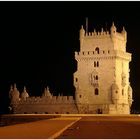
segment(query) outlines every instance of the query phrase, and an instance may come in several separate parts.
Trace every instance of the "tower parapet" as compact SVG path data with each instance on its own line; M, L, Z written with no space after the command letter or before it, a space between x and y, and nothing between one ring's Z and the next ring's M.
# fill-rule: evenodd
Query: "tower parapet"
M98 38L105 37L109 37L109 31L103 31L103 28L101 28L101 31L96 32L95 28L94 31L95 32L88 32L88 34L84 34L83 38L84 37L88 37L86 38L90 37L88 38L92 37L96 38L94 37Z
M102 29L101 27L101 31L96 31L96 30L95 28L93 32L88 32L86 33L83 27L83 25L81 26L80 33L80 39L85 38L98 38L96 39L100 38L111 37L113 40L113 37L116 37L123 40L126 40L127 36L127 33L124 27L123 28L122 32L121 33L117 32L117 29L115 25L114 26L114 22L113 22L111 27L110 30L111 31L104 31L103 27Z

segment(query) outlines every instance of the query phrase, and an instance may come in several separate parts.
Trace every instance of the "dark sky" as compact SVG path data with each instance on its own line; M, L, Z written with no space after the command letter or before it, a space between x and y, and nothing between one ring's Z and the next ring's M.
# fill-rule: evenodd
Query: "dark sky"
M120 1L116 2L105 2L97 1L83 2L85 1L77 2L69 2L65 1L61 2L47 1L45 2L0 2L0 113L7 113L8 99L8 93L10 84L17 83L17 86L20 92L22 91L24 84L27 88L27 90L30 95L39 96L41 95L45 86L49 85L51 91L56 95L60 92L64 95L74 95L73 78L73 74L76 70L76 64L74 58L74 51L79 50L79 30L82 24L85 24L85 17L89 17L89 31L93 31L94 27L99 32L103 26L104 30L106 26L109 31L113 20L114 21L118 31L121 31L124 25L128 34L127 51L132 53L132 61L130 65L131 70L130 75L130 80L133 90L134 101L132 109L140 111L140 66L140 54L139 56L140 48L139 36L140 32L140 2L130 2L132 1L124 2Z

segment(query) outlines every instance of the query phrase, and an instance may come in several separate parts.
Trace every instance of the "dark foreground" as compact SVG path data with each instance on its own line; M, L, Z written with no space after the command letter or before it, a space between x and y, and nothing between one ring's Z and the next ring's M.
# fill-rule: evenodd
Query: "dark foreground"
M10 115L0 115L0 127L12 125L25 123L38 121L40 120L49 119L53 118L60 117L60 115L48 115L36 114L38 115L30 114L29 115L23 114L24 115L19 114L15 115L16 114L12 114Z
M37 115L15 115L13 120L21 120L17 122L22 124L17 124L13 125L0 127L0 139L6 138L7 139L11 138L14 139L45 139L49 138L62 139L140 139L140 116L138 115L122 115L118 116L108 115L76 115L44 115L39 114ZM6 118L9 122L13 123L11 118L13 118L12 116L7 116Z
M66 130L58 137L56 138L63 139L102 139L140 139L140 116L87 116L83 116L81 120L80 120L72 126L70 127Z

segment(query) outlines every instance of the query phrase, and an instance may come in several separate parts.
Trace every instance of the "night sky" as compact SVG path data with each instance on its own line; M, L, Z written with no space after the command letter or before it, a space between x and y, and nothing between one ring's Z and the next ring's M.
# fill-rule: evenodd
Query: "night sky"
M83 1L79 2L65 2L67 1L59 2L51 2L48 1L44 2L0 2L0 113L8 113L8 95L10 84L17 83L17 87L21 93L24 85L25 85L30 96L40 96L47 85L50 87L50 91L55 95L59 93L66 95L74 95L73 74L76 70L76 63L74 59L74 51L79 51L79 29L83 23L85 28L85 18L88 17L89 21L89 31L93 31L95 27L97 31L101 31L101 27L109 31L113 20L117 28L117 31L121 31L123 26L125 26L128 35L127 40L127 51L133 54L132 57L132 61L130 64L130 80L133 91L133 96L134 100L132 110L140 111L140 40L140 2L120 2L122 1L114 2L115 1L109 2L94 1L86 2Z

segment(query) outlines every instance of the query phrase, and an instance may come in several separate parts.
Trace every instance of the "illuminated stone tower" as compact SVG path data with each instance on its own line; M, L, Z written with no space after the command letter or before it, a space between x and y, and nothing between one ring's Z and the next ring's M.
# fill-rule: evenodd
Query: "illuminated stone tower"
M74 85L76 89L75 93L75 97L79 113L92 113L115 114L130 114L130 109L132 102L132 89L130 85L129 78L129 63L131 60L131 54L126 51L127 33L123 27L122 33L118 33L114 23L113 23L110 29L110 32L106 32L101 29L101 32L96 32L94 29L94 32L89 32L84 30L83 26L81 27L80 32L80 52L75 52L75 58L77 61L77 70L74 74Z

